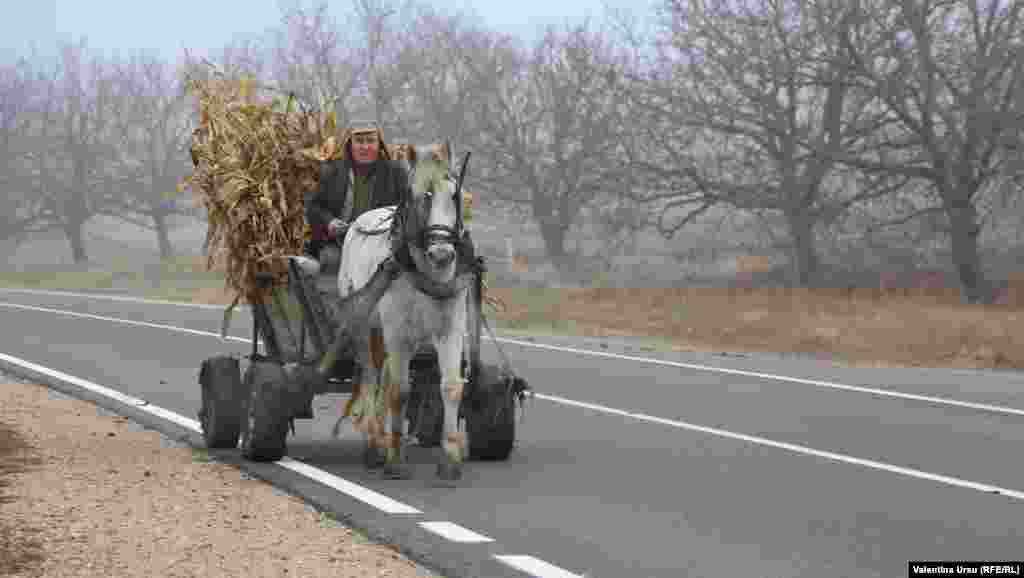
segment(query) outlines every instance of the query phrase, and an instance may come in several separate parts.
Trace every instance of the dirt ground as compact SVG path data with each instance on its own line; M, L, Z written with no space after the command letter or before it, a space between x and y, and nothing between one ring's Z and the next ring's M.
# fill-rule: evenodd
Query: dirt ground
M828 358L844 364L1009 369L1024 369L1024 287L1016 288L1003 304L984 306L962 304L955 290L799 289L694 288L690 289L636 288L541 289L496 287L489 290L489 295L499 300L498 307L485 309L499 327L528 331L532 329L591 337L638 337L656 339L677 350L799 353ZM232 299L221 289L208 288L195 291L192 301L227 305Z
M557 319L552 328L586 336L641 336L661 338L677 349L713 350L813 354L849 364L1024 369L1024 299L993 306L971 306L960 303L955 292L848 290L694 288L690 289L591 289L533 290L497 288L491 291L507 308L495 315L505 326L527 328L549 319Z
M51 577L264 577L364 577L423 578L431 575L389 547L371 543L366 538L259 480L250 479L233 466L207 461L205 454L172 442L123 418L104 413L91 403L57 396L46 387L4 379L0 387L0 575L22 578Z

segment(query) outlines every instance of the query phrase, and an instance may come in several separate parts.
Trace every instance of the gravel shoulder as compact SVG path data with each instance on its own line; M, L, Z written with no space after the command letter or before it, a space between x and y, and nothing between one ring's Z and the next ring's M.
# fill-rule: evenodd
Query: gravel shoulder
M87 402L70 398L39 385L0 375L0 576L27 577L164 577L189 576L364 577L425 578L433 575L389 546L369 542L365 537L305 504L301 499L284 493L230 465L210 461L206 453L171 440Z

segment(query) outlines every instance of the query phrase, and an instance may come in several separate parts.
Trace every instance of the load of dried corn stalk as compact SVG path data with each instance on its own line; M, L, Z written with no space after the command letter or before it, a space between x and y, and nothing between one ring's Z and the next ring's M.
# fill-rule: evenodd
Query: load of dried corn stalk
M249 303L266 302L268 296L256 285L256 273L272 272L277 287L287 282L287 256L301 254L311 232L304 219L304 193L319 187L319 161L341 157L341 152L334 113L304 108L292 97L257 85L247 78L231 79L216 71L204 78L187 77L187 87L198 103L199 125L192 134L191 152L194 169L182 185L192 189L196 204L206 209L208 227L205 245L207 268L225 271L225 287L235 296L226 312L222 333L226 331L231 312L240 300ZM257 98L256 91L274 94L274 98L263 100ZM493 307L499 304L485 292L485 301ZM465 191L468 216L472 197Z
M192 189L197 203L207 210L208 226L205 248L208 268L225 271L227 289L234 293L235 301L258 302L264 298L255 281L257 272L272 272L276 282L284 282L288 276L285 256L302 254L303 245L310 233L303 214L303 193L319 186L318 160L336 156L334 115L301 109L291 96L269 100L257 100L253 83L247 79L238 80L216 76L206 79L188 78L188 88L198 101L200 122L193 134L191 149L194 170L184 184Z

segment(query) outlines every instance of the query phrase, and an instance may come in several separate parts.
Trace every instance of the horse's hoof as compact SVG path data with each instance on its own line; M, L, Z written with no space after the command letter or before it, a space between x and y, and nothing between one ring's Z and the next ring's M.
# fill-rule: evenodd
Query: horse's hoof
M365 467L370 470L380 469L385 463L385 459L381 452L375 449L370 448L363 451L363 462Z
M407 464L401 463L394 464L384 464L382 473L382 477L386 479L399 480L406 480L411 479L412 475L411 469Z
M453 485L457 482L462 479L463 472L463 468L462 464L446 462L438 464L436 474L437 480L446 485Z

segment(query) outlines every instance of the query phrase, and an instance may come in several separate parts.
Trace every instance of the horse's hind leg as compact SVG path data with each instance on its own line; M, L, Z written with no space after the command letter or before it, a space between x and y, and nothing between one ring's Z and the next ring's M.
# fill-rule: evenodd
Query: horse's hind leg
M340 433L341 422L347 417L351 418L354 429L361 433L364 441L363 462L368 469L374 469L383 465L383 450L384 441L380 438L384 432L379 427L379 420L368 406L379 385L381 373L381 361L383 357L383 345L379 341L379 333L376 338L372 335L365 341L366 347L357 358L361 369L354 382L352 394L345 404L342 414L334 427L333 434L336 438ZM362 405L358 410L355 405Z

